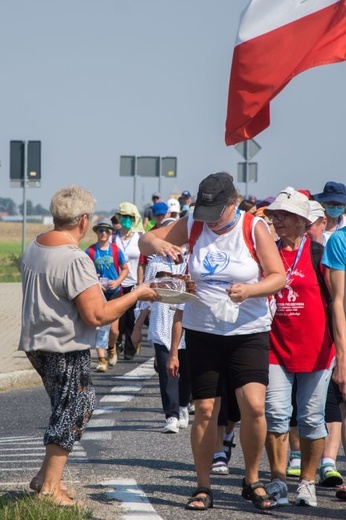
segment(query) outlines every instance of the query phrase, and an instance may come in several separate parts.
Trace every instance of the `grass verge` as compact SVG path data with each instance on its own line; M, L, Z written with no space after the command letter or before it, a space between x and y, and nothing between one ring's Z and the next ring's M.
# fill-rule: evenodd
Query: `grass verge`
M93 519L92 512L76 507L63 507L56 505L49 499L37 499L38 495L29 494L24 491L19 492L8 492L0 494L0 516L1 520L82 520Z

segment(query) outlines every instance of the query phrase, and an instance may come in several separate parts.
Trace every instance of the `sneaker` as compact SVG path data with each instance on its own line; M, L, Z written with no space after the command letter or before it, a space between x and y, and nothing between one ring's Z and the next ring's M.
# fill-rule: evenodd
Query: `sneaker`
M286 475L288 476L295 477L299 477L301 472L301 458L300 456L296 454L292 454L289 459L286 471Z
M225 453L227 459L227 463L229 463L230 459L231 459L232 449L233 448L236 446L234 442L235 436L235 434L234 433L232 437L230 440L224 439L223 441L223 445Z
M188 405L188 411L190 415L194 415L195 413L195 406L193 401L191 401Z
M299 506L309 506L316 507L317 505L315 486L315 482L303 479L299 484L297 490L297 495L295 504Z
M319 474L320 477L319 482L319 486L330 487L334 487L343 484L343 479L340 473L336 470L336 466L332 464L325 464L320 467Z
M166 423L162 431L162 433L178 433L179 431L179 422L178 418L174 417L170 417L166 419Z
M265 485L265 488L268 495L276 501L277 505L288 505L289 501L287 497L287 486L285 482L278 478L274 478L271 482Z
M216 457L214 456L210 473L214 475L228 475L229 473L229 469L227 464L227 460L226 456L222 457L223 456Z
M107 361L104 359L100 359L96 367L95 371L98 372L103 372L103 373L107 371Z
M179 428L184 429L188 428L189 422L189 415L188 408L186 407L179 407Z
M113 348L108 350L108 365L110 366L114 366L117 362L117 356L116 349Z

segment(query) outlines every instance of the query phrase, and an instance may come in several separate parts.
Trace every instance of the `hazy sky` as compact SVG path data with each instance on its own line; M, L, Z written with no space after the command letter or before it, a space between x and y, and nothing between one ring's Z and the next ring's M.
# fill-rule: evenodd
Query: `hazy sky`
M9 140L42 140L42 188L28 190L27 198L48 207L52 193L68 183L79 183L94 192L98 209L113 209L122 201L133 201L133 179L119 176L120 155L137 155L176 156L178 160L177 179L161 179L161 191L164 196L187 189L196 194L199 182L208 174L223 170L231 172L237 180L237 163L243 159L235 149L224 144L224 134L230 66L240 13L247 4L247 0L99 0L10 0L2 3L0 22L0 93L0 197L10 197L20 204L23 190L9 187ZM312 69L295 78L271 104L271 126L255 138L262 149L253 160L258 162L258 183L249 185L249 193L262 197L275 194L288 185L320 192L328 179L345 183L346 137L346 62ZM137 178L136 204L141 208L158 188L158 179ZM236 183L238 189L244 193L245 185Z

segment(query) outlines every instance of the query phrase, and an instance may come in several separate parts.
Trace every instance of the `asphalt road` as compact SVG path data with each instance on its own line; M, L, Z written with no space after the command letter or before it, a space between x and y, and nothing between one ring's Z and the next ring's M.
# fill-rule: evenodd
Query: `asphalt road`
M195 477L189 441L190 428L175 435L164 435L160 432L164 419L161 407L157 375L152 371L151 350L143 347L138 363L121 361L106 375L97 373L93 377L97 395L97 409L82 441L77 444L69 462L65 477L75 486L88 507L92 510L95 519L112 520L119 518L144 519L148 520L201 518L247 520L259 514L252 504L242 499L240 492L241 480L243 476L243 463L237 430L236 446L232 455L230 476L213 476L215 507L207 512L186 511L183 504L195 487ZM49 413L49 403L43 388L0 393L0 489L13 490L25 488L38 467L43 456L42 437ZM303 508L292 505L265 513L269 518L288 519L346 519L346 504L334 498L335 490L318 488L319 507L315 508ZM264 454L261 477L266 483L269 478L267 460ZM290 499L294 500L296 481L289 478ZM121 507L122 499L137 512L127 513ZM343 471L345 464L345 457L340 457L339 468Z

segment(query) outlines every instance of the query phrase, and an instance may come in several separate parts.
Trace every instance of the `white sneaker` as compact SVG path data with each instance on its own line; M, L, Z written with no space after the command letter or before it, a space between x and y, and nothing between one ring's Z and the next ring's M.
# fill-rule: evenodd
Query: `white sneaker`
M317 503L315 487L315 482L303 479L299 484L297 490L296 505L301 506L309 506L316 507Z
M170 417L166 419L166 423L162 431L162 433L178 433L179 431L179 422L178 418L174 417Z
M195 406L193 401L191 401L188 405L188 411L190 415L194 415L195 411Z
M265 485L265 488L268 495L276 501L278 505L288 505L289 501L287 497L287 486L285 482L278 478L274 478L271 482Z
M189 422L189 415L188 408L186 407L179 407L179 427L182 429L188 428Z

